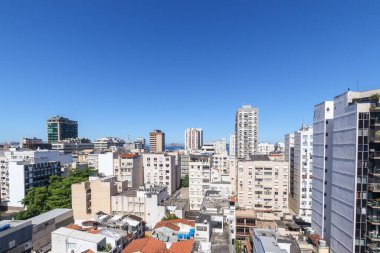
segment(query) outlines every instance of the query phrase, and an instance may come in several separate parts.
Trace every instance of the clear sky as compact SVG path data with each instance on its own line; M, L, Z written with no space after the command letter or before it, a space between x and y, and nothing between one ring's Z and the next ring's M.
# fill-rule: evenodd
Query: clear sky
M184 128L199 127L204 129L205 140L213 140L228 136L234 132L234 115L237 108L246 103L260 108L259 141L282 141L284 134L298 129L302 122L312 124L313 107L316 103L330 99L350 88L355 91L358 79L360 91L380 87L380 1L301 0L297 1L266 0L258 1L153 0L55 1L10 1L0 1L0 141L18 140L24 136L45 138L45 122L48 116L61 115L78 121L80 136L93 139L105 136L114 136L124 138L147 137L150 129L161 129L166 132L167 142L183 142Z

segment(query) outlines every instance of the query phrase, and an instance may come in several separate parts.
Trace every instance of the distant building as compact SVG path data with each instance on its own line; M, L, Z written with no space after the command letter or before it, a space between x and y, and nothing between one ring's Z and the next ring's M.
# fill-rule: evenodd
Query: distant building
M78 125L77 121L69 120L68 118L64 118L59 116L55 116L55 117L48 118L47 123L47 140L49 143L53 143L64 140L65 139L74 138L78 138Z
M293 212L307 222L311 223L311 216L312 194L312 183L313 149L313 131L312 127L302 125L299 131L294 132L294 166L290 168L290 175L291 189L289 201L289 205Z
M175 156L171 156L166 154L157 154L147 153L143 155L144 179L144 184L161 186L163 185L168 187L168 192L170 196L180 185L180 171L175 164Z
M229 154L231 157L235 157L236 153L236 146L235 135L230 135L229 144Z
M270 143L259 143L258 145L258 149L257 154L260 155L268 155L273 152L275 151L275 145Z
M189 128L185 130L185 149L188 150L200 150L203 144L203 129L199 128Z
M123 153L117 155L113 160L113 175L117 176L120 181L124 180L128 180L128 187L136 187L140 186L144 184L143 159L144 156L130 153Z
M139 137L137 138L136 138L135 142L134 140L135 149L140 150L145 150L146 148L146 142L145 138Z
M94 145L89 139L81 138L83 139L77 138L75 139L67 139L62 141L56 142L51 144L51 149L54 150L61 151L65 154L75 154L82 151L91 149L92 150L94 149Z
M235 140L236 158L248 158L252 155L257 154L258 148L258 115L259 111L258 108L254 108L249 105L245 105L237 110L235 124Z
M49 143L45 143L40 139L33 137L35 138L22 138L21 143L21 148L36 150L39 149L51 149L52 145Z
M189 170L189 192L190 210L200 210L202 202L206 192L209 188L211 180L211 156L205 155L202 156L198 155L194 155L190 157Z
M94 141L94 149L97 151L108 151L112 148L110 147L118 147L123 148L125 141L122 139L114 137L103 137L105 138L101 138Z
M289 172L287 163L283 161L278 161L270 160L268 156L262 155L254 155L248 160L239 160L237 165L238 171L238 204L239 208L254 209L259 217L273 219L279 219L284 213L288 213L288 174Z
M149 137L150 135L149 141L150 139L150 152L153 153L161 153L165 151L165 133L160 130L154 130L150 132Z

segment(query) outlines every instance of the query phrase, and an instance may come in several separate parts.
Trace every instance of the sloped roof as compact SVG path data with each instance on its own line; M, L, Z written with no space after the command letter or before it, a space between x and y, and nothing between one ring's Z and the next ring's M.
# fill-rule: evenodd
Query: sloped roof
M193 239L189 239L191 240L187 240L173 243L172 244L169 250L170 253L191 253L193 247L194 241Z
M179 226L176 224L186 224L186 225L194 227L195 225L195 223L191 221L184 219L175 219L171 220L168 220L162 221L156 224L157 225L153 228L156 229L160 227L164 227L164 226L176 231L179 231Z
M143 238L141 239L137 239L132 241L122 252L123 253L133 253L137 252L146 253L169 253L169 251L166 247L164 243L154 238Z

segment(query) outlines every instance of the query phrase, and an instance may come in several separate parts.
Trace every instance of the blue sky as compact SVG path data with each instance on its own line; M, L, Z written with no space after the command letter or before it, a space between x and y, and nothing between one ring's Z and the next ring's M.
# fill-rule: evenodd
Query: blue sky
M150 129L161 129L166 132L167 142L183 142L184 129L190 127L203 127L206 141L228 136L234 132L234 115L237 108L246 103L260 108L259 140L272 142L282 141L284 134L298 129L302 122L312 123L313 105L350 89L355 90L358 79L360 91L380 87L380 1L274 1L268 0L256 1L154 0L125 1L78 1L35 1L0 1L0 114L0 141L18 140L24 136L45 138L45 120L50 116L59 114L78 121L80 136L94 138L106 136L129 137L147 136Z

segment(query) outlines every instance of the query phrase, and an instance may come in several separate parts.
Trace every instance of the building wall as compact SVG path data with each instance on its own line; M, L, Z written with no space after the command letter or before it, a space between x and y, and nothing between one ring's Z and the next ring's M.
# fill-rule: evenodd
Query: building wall
M109 176L113 175L114 171L113 172L114 164L114 159L117 155L116 153L112 152L108 152L103 154L98 154L98 172L104 174L105 176Z
M249 158L250 155L257 153L258 139L258 108L253 108L250 106L244 106L241 108L239 108L236 114L235 127L235 142L236 154L237 158Z
M185 130L185 149L188 150L200 150L203 144L203 130L199 128L190 128Z
M131 187L137 187L143 184L144 182L143 161L143 157L139 155L128 157L122 156L124 155L119 155L114 161L113 175L117 176L119 181L120 180L127 180L128 182L128 186Z
M311 222L311 217L312 175L313 133L312 128L307 126L303 125L300 130L294 133L294 162L293 177L289 179L293 181L294 191L289 200L290 207L293 211L297 215L307 222Z
M155 131L150 132L150 152L153 153L161 153L165 151L165 133L159 130L155 130Z
M175 165L175 157L164 154L143 154L144 180L144 184L159 185L163 185L168 187L169 194L172 194L176 189L179 184L179 178L177 174L178 172Z
M331 224L331 215L330 217L331 209L331 190L332 154L333 145L332 147L333 114L334 106L333 101L326 101L326 102L316 105L314 112L313 135L313 176L312 183L313 187L312 192L312 226L316 231L319 234L330 244L330 225L325 224Z
M273 211L274 215L279 217L284 213L288 213L288 164L283 161L249 161L239 160L237 165L238 169L238 207L249 209L254 209L258 212Z

